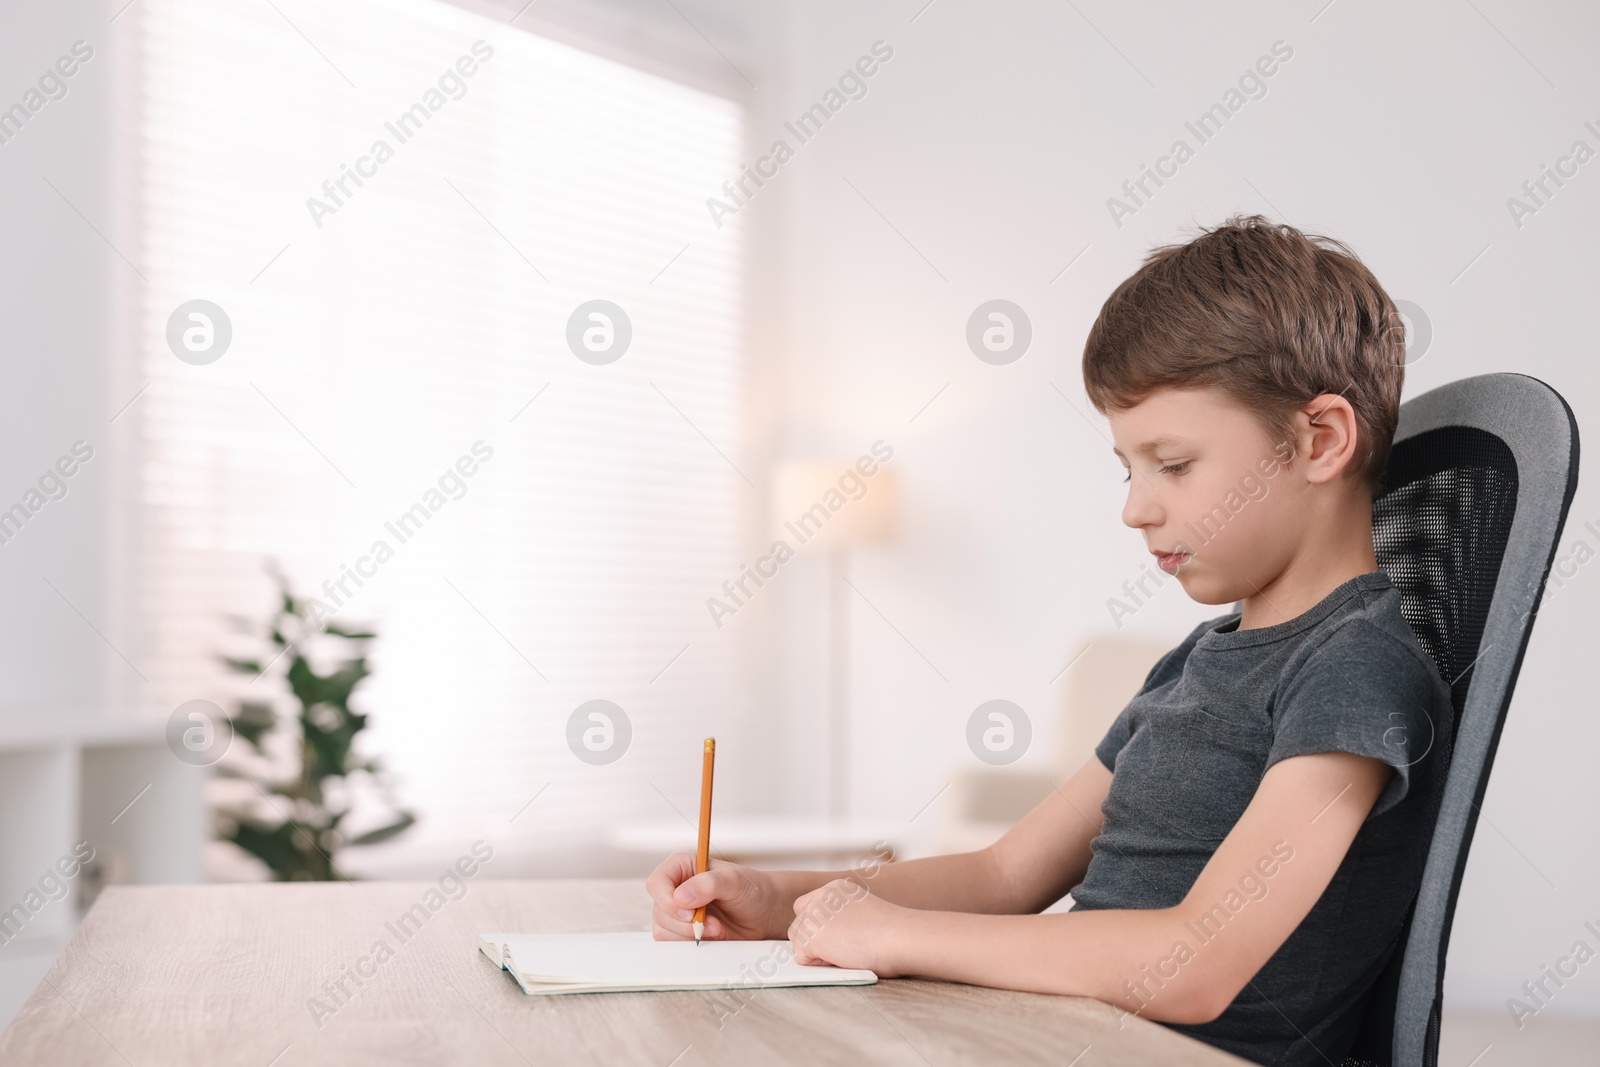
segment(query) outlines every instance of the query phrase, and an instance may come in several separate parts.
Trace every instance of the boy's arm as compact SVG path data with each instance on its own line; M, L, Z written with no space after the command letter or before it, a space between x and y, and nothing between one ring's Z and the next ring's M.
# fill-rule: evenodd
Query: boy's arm
M886 976L911 974L1002 988L1093 997L1156 1020L1189 1023L1209 1021L1219 1015L1291 934L1321 896L1392 773L1390 766L1370 758L1332 752L1283 759L1268 771L1249 806L1207 864L1183 902L1166 909L1081 911L1047 915L984 915L907 910L864 896L836 907L836 896L850 897L855 886L830 885L795 902L797 918L790 931L800 962L824 961L847 967L871 967Z
M1037 913L1056 901L1081 882L1091 857L1090 842L1101 831L1101 808L1113 775L1093 756L1072 777L1056 788L997 842L982 850L881 864L850 871L772 871L784 898L791 901L836 879L846 879L871 891L875 896L902 907L934 911L1004 914ZM786 928L770 935L775 938L787 937Z

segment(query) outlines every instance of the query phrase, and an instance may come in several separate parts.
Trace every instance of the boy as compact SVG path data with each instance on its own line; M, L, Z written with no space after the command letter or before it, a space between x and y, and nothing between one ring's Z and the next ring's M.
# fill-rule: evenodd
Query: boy
M707 938L791 938L799 961L868 968L885 977L915 975L1018 990L1091 996L1264 1064L1340 1063L1360 1026L1365 994L1390 957L1419 881L1434 817L1434 725L1448 722L1449 690L1401 616L1399 594L1375 563L1371 512L1396 424L1405 360L1394 304L1346 245L1256 217L1233 218L1187 244L1159 247L1106 301L1087 339L1082 365L1089 399L1106 417L1130 488L1122 517L1193 600L1212 605L1243 601L1242 611L1205 621L1159 661L1085 764L990 848L840 872L766 871L719 863L697 876L688 852L671 856L648 878L657 939L689 938L692 909L708 903ZM1071 891L1070 912L1037 914Z

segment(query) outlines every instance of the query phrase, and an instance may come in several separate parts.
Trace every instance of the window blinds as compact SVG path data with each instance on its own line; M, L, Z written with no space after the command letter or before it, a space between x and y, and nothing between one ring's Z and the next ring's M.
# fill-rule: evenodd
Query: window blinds
M359 0L330 4L144 0L125 17L136 19L135 260L148 281L129 283L137 321L140 449L129 573L144 701L153 712L275 685L226 676L215 656L241 650L225 618L268 610L265 560L278 559L303 592L321 597L352 569L368 574L359 587L347 578L339 620L373 622L380 633L360 706L374 716L368 750L388 763L401 801L423 821L379 856L390 868L452 855L476 836L516 848L573 845L614 820L672 818L666 797L694 801L699 740L736 715L733 639L708 625L703 602L738 565L741 518L758 496L739 471L740 227L709 228L703 199L738 169L742 117L736 102L439 3ZM590 766L567 749L567 717L590 699L614 700L632 719L631 750L616 764ZM566 345L568 316L592 298L616 302L633 324L630 349L607 366L581 361ZM230 319L233 340L221 358L202 366L176 358L166 338L174 308L196 298L214 302ZM437 499L426 521L390 528L415 505ZM472 456L471 477L446 477Z

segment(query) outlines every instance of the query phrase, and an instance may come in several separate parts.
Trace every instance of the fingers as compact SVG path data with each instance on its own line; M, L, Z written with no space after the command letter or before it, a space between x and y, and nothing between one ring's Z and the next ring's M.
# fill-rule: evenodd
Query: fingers
M727 867L715 868L699 874L693 874L679 883L670 895L672 901L668 907L693 909L716 900L736 900L743 887L742 880L736 870Z
M659 864L646 879L647 892L656 903L664 907L670 907L673 890L683 881L694 874L694 856L686 852L678 852L670 855Z
M792 946L795 961L803 965L827 964L827 959L812 949L819 947L819 936L829 916L838 913L848 902L866 894L865 889L849 879L835 879L795 899L793 906L795 915L787 930L787 937Z
M683 909L673 899L674 890L684 879L694 874L694 856L685 851L668 855L646 879L646 889L653 902L653 936L658 940L680 940L692 937L692 909Z
M673 914L664 913L659 907L653 910L653 936L655 940L693 940L692 911L688 912L692 919L685 920L676 918ZM725 931L720 920L708 912L705 922L704 940L723 939Z
M737 893L745 879L741 877L736 866L713 861L711 870L696 874L694 854L685 852L671 854L646 878L646 889L650 896L665 907L675 904L696 907L715 899L729 899Z
M793 905L794 911L797 916L818 906L825 906L829 912L837 912L846 902L862 899L871 895L869 891L851 879L843 878L833 880L795 899Z
M727 930L720 918L708 907L717 901L725 901L739 892L737 871L729 866L716 867L700 874L695 874L695 856L687 851L669 855L646 879L646 889L652 900L653 935L656 940L674 940L693 939L693 915L700 906L708 906L705 922L704 939L718 939L727 936Z
M656 906L670 913L678 907L672 895L679 884L694 874L694 858L686 853L675 853L662 862L646 879L647 892Z
M808 940L805 932L800 926L800 920L798 916L787 929L786 936L791 944L794 962L803 965L810 965L820 962L821 958L808 951Z

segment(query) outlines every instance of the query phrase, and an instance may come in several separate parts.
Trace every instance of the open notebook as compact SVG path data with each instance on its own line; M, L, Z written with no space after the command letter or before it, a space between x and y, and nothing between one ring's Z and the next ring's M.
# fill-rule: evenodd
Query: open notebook
M535 934L480 934L480 949L492 962L512 973L526 994L545 994L871 984L878 980L873 971L797 964L789 940L740 941L656 941L648 931L617 933Z

